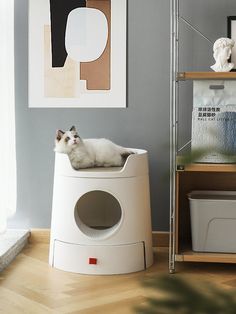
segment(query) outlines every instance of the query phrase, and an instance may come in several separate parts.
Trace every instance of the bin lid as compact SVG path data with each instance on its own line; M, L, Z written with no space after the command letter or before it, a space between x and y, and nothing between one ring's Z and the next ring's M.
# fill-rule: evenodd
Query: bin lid
M195 199L202 200L200 199L207 200L236 200L236 191L193 191L189 193L188 194L188 198L191 200L197 200Z

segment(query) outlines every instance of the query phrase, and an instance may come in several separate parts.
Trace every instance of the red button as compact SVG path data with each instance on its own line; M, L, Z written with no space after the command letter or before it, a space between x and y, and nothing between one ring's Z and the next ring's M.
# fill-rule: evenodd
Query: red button
M97 263L97 258L89 258L89 264L91 264L96 265Z

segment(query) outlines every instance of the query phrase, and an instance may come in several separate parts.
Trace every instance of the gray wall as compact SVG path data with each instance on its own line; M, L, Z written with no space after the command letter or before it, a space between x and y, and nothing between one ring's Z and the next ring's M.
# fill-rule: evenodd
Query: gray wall
M15 0L16 28L16 118L17 140L18 192L18 206L16 215L10 222L10 227L18 227L22 228L31 227L46 228L50 226L54 157L53 150L55 130L59 128L66 129L74 124L78 127L82 137L107 137L119 144L130 147L144 148L149 151L152 214L153 224L153 230L168 230L169 202L169 183L168 179L169 169L169 0L128 0L128 108L124 109L29 109L27 103L27 13L27 0Z

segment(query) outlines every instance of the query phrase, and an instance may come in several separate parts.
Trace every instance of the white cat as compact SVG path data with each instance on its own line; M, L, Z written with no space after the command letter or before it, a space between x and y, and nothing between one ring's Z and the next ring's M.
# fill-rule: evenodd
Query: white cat
M74 126L68 131L64 132L60 130L57 130L55 142L55 152L63 153L67 154L70 160L72 167L77 170L82 168L99 167L106 167L123 166L128 156L134 152L127 148L117 145L111 141L107 139L103 138L99 139L81 139L77 132Z

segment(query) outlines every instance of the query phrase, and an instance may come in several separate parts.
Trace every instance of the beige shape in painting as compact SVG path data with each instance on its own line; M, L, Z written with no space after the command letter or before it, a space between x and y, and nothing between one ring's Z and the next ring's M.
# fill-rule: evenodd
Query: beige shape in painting
M78 97L76 90L77 89L78 75L78 71L77 63L71 59L72 58L67 57L64 67L58 68L53 68L51 65L51 58L52 60L51 51L51 30L50 25L45 25L44 28L44 93L45 97L62 98L71 98Z

